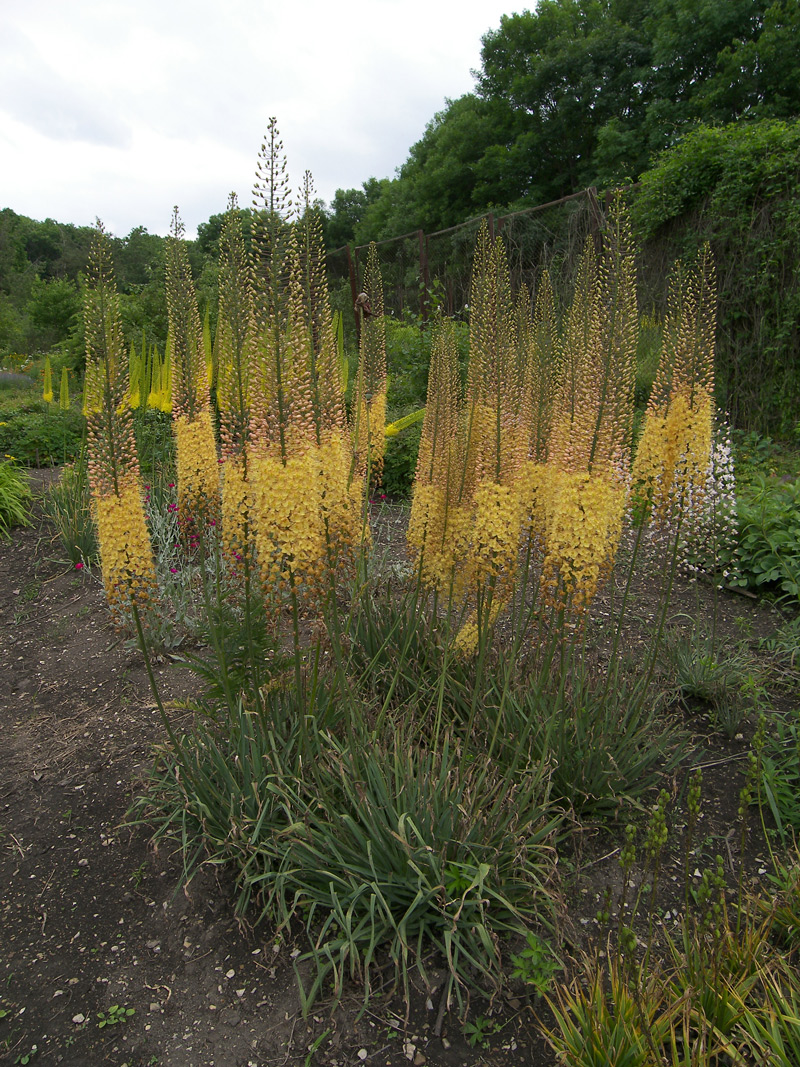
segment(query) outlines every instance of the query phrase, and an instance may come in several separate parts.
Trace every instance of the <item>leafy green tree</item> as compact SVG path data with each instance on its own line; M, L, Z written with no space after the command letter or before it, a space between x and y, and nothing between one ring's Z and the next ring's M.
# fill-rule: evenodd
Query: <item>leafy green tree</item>
M596 170L594 159L600 131L609 124L614 133L613 152L606 136L606 167L613 156L616 168L638 173L647 157L648 147L642 140L641 129L651 77L650 62L651 45L645 23L651 0L541 0L535 11L502 17L500 28L485 35L477 90L483 99L506 103L514 118L505 125L511 136L503 143L510 178L507 191L513 201L543 202L566 195L593 182Z
M37 278L33 284L30 301L27 306L27 313L35 333L32 339L34 347L46 351L59 343L67 340L76 326L81 308L81 301L77 288L73 282L66 278L54 279L47 281Z
M365 245L372 241L377 241L390 236L396 236L419 226L412 221L413 217L409 204L411 189L410 183L399 178L381 180L378 196L368 204L361 219L357 224L355 229L354 240L357 245Z
M27 316L20 312L5 292L0 291L0 354L23 351L25 347L25 340L29 327Z
M164 238L149 233L145 227L139 226L132 229L126 238L114 240L114 262L117 278L117 285L121 291L133 291L148 284L156 277L163 279L164 273Z
M547 0L540 0L535 10L502 17L500 27L485 34L476 91L451 102L433 118L394 180L383 184L379 198L368 207L356 228L358 242L391 236L420 227L431 232L494 208L519 208L556 199L593 184L605 187L640 177L657 153L673 144L700 121L721 125L744 118L792 117L800 113L800 7L795 0Z
M324 233L326 246L331 251L354 241L357 228L370 205L376 202L380 196L385 183L372 177L362 183L362 188L337 189L329 207L323 214Z
M196 246L193 250L201 257L208 257L216 262L219 258L219 243L227 212L212 214L207 222L198 224L196 242L189 242L190 261L195 272L202 268L196 260L192 260L192 245ZM251 209L236 206L236 211L240 219L245 246L249 251L251 247L253 213Z
M724 0L651 0L652 11L645 23L652 35L652 82L647 119L652 139L668 145L674 133L699 120L711 124L728 123L743 118L785 118L800 114L800 10L795 0Z
M405 228L418 227L430 231L449 227L485 210L491 203L502 203L505 198L501 175L495 174L491 162L491 148L502 138L504 122L507 134L509 129L508 109L495 106L468 94L452 101L428 124L423 138L412 147L407 161L400 170L400 181L408 184L410 209Z

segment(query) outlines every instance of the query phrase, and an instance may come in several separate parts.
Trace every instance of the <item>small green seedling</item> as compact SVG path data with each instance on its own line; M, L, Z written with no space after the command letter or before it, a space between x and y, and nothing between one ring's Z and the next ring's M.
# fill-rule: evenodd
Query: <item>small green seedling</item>
M527 947L518 954L510 957L515 968L511 975L515 979L520 979L527 985L532 986L538 996L544 995L549 989L553 976L562 969L561 965L548 944L531 931L527 935Z
M463 1034L470 1046L485 1049L489 1047L489 1037L503 1030L503 1023L478 1015L473 1022L466 1022L463 1026Z
M107 1012L97 1012L98 1026L101 1029L108 1026L112 1026L126 1021L135 1014L135 1009L114 1004L110 1007Z

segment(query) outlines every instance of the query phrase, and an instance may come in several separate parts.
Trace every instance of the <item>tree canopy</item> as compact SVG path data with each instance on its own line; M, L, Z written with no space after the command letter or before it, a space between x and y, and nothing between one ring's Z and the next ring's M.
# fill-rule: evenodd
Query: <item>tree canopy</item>
M370 187L378 195L366 203L360 190L338 190L331 215L337 221L356 203L358 210L350 216L353 237L359 243L422 228L429 231L449 226L493 208L515 209L547 202L594 184L603 187L638 179L662 150L676 143L697 124L722 125L732 122L791 118L800 114L800 5L791 0L540 0L535 10L503 16L499 27L485 34L475 92L451 101L432 119L394 178Z

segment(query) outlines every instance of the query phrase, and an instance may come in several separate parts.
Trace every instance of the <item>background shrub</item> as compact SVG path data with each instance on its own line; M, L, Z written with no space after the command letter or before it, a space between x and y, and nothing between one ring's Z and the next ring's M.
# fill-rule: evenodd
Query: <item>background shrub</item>
M48 405L42 400L23 405L23 409L15 412L4 412L0 425L0 452L11 456L19 463L33 467L50 466L72 461L79 451L84 432L84 419L80 412L73 409L65 411L54 405Z
M762 594L769 594L788 605L797 607L800 600L800 479L783 481L756 474L750 483L741 486L737 499L738 539L735 549L729 556L728 564L735 573L732 584L751 589Z
M718 270L717 386L719 398L737 427L789 436L796 430L800 408L800 367L796 358L800 317L800 201L797 196L797 177L800 170L800 121L765 120L718 127L698 126L643 175L631 209L635 229L643 240L642 278L646 291L663 296L663 273L677 256L689 256L710 240Z

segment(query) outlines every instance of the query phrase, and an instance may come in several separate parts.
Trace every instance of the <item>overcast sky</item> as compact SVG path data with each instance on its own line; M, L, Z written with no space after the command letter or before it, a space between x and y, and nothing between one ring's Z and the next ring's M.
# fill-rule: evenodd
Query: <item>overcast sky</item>
M391 177L444 101L474 89L471 71L480 65L481 35L499 26L501 15L524 7L509 0L364 0L361 4L307 0L0 0L0 206L34 218L91 225L98 216L112 233L122 237L139 224L154 233L167 233L173 205L178 204L189 237L210 215L224 210L229 191L236 191L243 206L249 205L256 159L270 116L277 117L293 186L299 187L306 168L312 172L318 196L329 202L337 188L359 187L368 177Z

